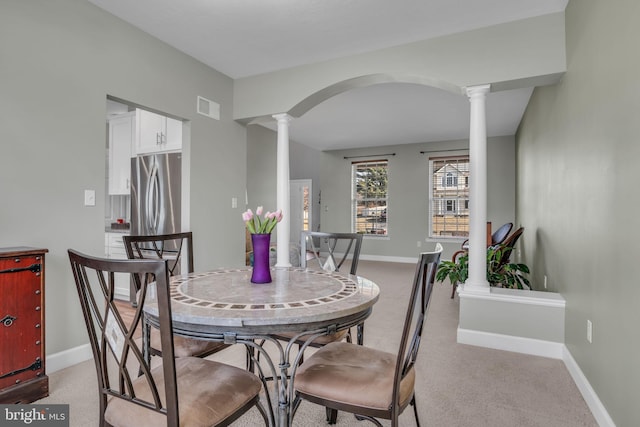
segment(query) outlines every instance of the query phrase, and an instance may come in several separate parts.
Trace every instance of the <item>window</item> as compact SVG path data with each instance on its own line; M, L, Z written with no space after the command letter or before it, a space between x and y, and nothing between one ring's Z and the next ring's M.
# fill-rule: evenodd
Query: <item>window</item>
M455 174L451 172L447 172L445 176L443 178L443 182L442 186L445 187L456 187L458 178L457 174Z
M429 162L429 236L433 238L452 237L468 237L469 225L469 156L439 157L430 157Z
M455 200L446 200L446 213L456 213Z
M352 232L368 235L387 235L388 212L387 208L388 194L388 160L383 160L352 163Z

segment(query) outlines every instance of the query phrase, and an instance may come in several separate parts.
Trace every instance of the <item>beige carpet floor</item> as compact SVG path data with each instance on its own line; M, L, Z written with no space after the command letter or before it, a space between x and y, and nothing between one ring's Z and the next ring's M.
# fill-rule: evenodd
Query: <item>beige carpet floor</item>
M450 284L436 284L426 323L426 328L418 359L416 393L421 425L439 427L550 427L598 426L562 361L465 345L455 343L458 318L458 299L450 300ZM365 345L393 352L397 350L405 309L415 267L409 264L360 261L358 273L375 281L381 287L381 296L365 326ZM89 427L97 425L98 410L95 369L92 360L50 374L50 396L35 403L70 403L70 427ZM293 420L295 426L325 426L324 408L304 402ZM241 366L244 362L244 348L237 346L218 353L210 358ZM256 410L252 409L232 425L240 427L261 425L261 419ZM356 421L352 415L339 413L337 426L367 426L371 423ZM400 426L415 426L413 412L410 407L400 417ZM383 421L384 426L390 425L389 421Z

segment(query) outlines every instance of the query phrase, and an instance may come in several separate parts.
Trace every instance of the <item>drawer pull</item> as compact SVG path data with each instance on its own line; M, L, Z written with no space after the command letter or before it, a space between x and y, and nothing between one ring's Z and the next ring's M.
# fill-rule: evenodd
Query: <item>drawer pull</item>
M10 315L6 315L5 317L0 320L0 321L5 327L9 327L12 326L13 322L13 321L17 319L16 317Z
M41 359L38 357L32 364L28 366L8 373L1 376L0 375L0 379L2 379L30 370L35 371L39 369L41 369L42 365Z
M0 270L0 274L11 273L15 273L25 271L30 271L34 273L40 273L41 269L41 264L33 264L27 267L18 268L14 268L2 270Z

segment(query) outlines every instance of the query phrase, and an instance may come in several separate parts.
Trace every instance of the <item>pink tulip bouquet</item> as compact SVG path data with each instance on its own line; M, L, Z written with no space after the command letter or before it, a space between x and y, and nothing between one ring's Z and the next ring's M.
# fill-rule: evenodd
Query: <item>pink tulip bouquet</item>
M282 220L283 216L281 208L273 212L266 212L263 218L261 218L263 211L263 206L257 206L255 216L251 209L249 209L241 215L246 224L247 228L251 234L270 234L278 222Z

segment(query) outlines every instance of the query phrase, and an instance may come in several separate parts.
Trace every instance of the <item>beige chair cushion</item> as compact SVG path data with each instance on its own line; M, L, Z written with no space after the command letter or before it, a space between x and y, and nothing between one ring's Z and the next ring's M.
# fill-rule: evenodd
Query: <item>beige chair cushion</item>
M333 334L325 335L320 336L313 341L312 346L323 346L329 343L338 341L342 341L347 334L349 330L343 330ZM278 334L277 333L277 338L285 340L290 340L294 338L299 332L283 332ZM302 336L298 341L305 341L308 336Z
M174 345L174 356L177 358L194 356L198 357L202 355L208 355L227 347L227 344L219 342L212 342L208 341L182 337L183 336L174 335L173 339ZM159 329L151 327L151 349L161 350L161 338Z
M261 391L261 382L256 376L239 368L200 358L188 357L175 360L178 392L180 426L197 427L213 426L225 419L254 398ZM114 427L154 427L166 425L166 416L133 403L117 398L111 398L105 412L105 420ZM140 377L133 382L138 397L145 400L150 400L151 396L145 377ZM164 403L164 386L162 364L151 371L159 388L159 394Z
M391 405L394 375L397 355L353 344L342 342L335 342L324 346L307 359L298 369L295 376L294 386L296 390L308 395L345 404L379 410L388 410ZM401 383L400 390L400 406L404 407L412 397L415 381L415 371L412 369Z

